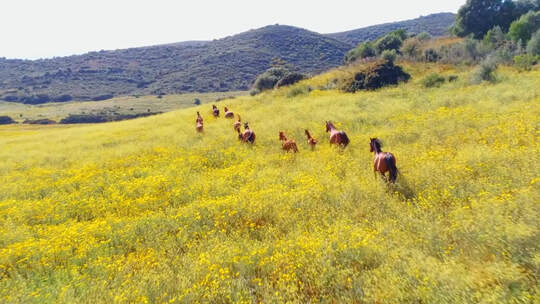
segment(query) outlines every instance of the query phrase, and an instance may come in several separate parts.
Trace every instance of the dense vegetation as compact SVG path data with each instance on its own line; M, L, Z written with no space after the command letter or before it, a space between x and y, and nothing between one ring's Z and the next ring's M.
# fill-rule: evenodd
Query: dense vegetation
M211 118L210 104L130 121L80 126L0 126L0 266L0 301L7 303L101 303L285 302L372 303L538 303L538 280L540 169L537 159L540 147L537 131L540 126L540 71L521 72L509 67L498 71L504 80L493 84L470 85L471 68L428 63L399 63L413 77L408 83L375 91L362 91L352 94L330 89L334 82L356 72L355 65L256 96L223 101L251 125L258 137L254 147L238 143L230 120ZM395 188L373 177L373 155L369 151L369 137L381 137L384 150L395 153L400 174ZM328 145L323 121L332 120L349 135L351 143L343 152ZM425 89L421 80L434 72L446 78L457 74L459 80L442 84L439 88ZM301 152L296 155L283 153L278 138L279 129L297 141ZM320 142L315 151L309 151L302 132L307 127ZM205 117L205 133L199 136L195 131L196 110Z
M460 8L457 15L455 24L452 29L452 32L462 37L470 35L478 39L483 37L487 32L495 26L499 26L503 31L507 31L511 23L521 16L529 11L535 11L540 9L540 1L536 0L520 0L516 1L508 0L467 0L466 4Z
M294 72L309 73L317 73L341 65L344 54L356 45L357 39L366 40L374 36L378 37L389 31L403 27L410 31L429 31L434 35L440 35L444 33L440 28L448 28L453 22L453 14L439 14L405 22L375 26L352 32L324 35L293 27L273 25L213 41L191 42L121 50L92 52L82 55L42 60L13 60L0 58L0 100L30 104L37 104L51 102L66 102L72 100L102 100L121 95L153 95L192 92L208 92L242 90L248 90L252 85L256 77L269 68L274 60L279 59L291 66Z
M388 23L349 31L331 34L328 34L328 36L348 43L352 45L357 45L362 42L374 40L390 32L402 29L410 33L418 34L423 32L427 32L433 36L443 36L448 35L450 28L454 24L456 15L452 13L437 13L415 19L405 21Z

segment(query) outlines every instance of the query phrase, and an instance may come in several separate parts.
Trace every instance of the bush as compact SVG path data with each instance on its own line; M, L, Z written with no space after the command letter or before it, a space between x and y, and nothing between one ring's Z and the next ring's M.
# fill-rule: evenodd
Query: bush
M254 96L260 93L261 93L261 91L257 89L253 89L251 90L250 90L249 94L251 95L249 96Z
M437 62L440 58L439 54L437 53L435 49L434 49L431 48L424 51L424 60L427 62Z
M432 73L424 78L422 81L423 86L427 88L438 87L445 83L445 78L442 76L436 73Z
M404 71L400 66L396 66L392 61L383 61L379 60L379 61L364 66L361 71L357 72L354 76L348 79L344 79L341 89L347 92L355 92L359 90L374 90L389 85L394 85L400 82L410 80L410 75Z
M498 67L496 62L492 57L488 57L480 63L474 72L472 81L476 84L480 83L484 81L490 82L492 83L496 82L497 79L495 73Z
M295 86L288 92L287 97L291 98L294 97L301 95L305 95L310 94L308 93L312 91L312 88L308 86Z
M7 116L0 116L0 125L11 124L17 123L11 118L12 117Z
M537 30L532 36L529 42L528 42L526 50L529 55L537 56L540 55L540 30Z
M517 67L521 70L527 71L531 70L532 66L536 64L538 62L539 56L535 56L528 54L523 54L525 55L520 55L513 57L514 65Z
M451 75L449 76L448 77L448 82L452 82L457 81L458 77L457 75Z
M375 44L375 50L376 48L378 54L381 54L383 51L388 50L394 50L398 51L401 47L403 42L401 38L399 36L391 34L389 34L379 39Z
M288 74L288 70L282 67L274 67L270 68L262 74L258 76L254 83L253 88L261 92L265 90L273 89L279 80Z
M410 59L417 60L421 55L421 41L420 39L416 37L417 38L411 38L404 41L402 46L401 48L401 52L402 54Z
M431 39L432 38L431 34L430 34L427 32L423 32L419 34L415 37L420 41L426 41Z
M293 72L286 75L277 82L275 86L276 88L286 86L288 86L296 83L307 78L305 74Z
M201 103L200 99L199 98L195 98L193 104L196 105L200 105Z
M386 50L381 53L381 58L387 61L394 62L397 57L397 54L395 50Z
M346 54L345 59L345 63L350 63L356 61L357 59L361 59L375 56L376 54L375 48L371 42L366 42L364 43L360 43L355 49L351 50Z

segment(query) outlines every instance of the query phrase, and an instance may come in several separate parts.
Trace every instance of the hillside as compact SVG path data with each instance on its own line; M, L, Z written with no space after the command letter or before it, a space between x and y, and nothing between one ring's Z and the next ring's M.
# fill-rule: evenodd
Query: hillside
M122 50L93 52L83 55L33 61L0 59L0 99L28 103L42 103L51 101L84 100L103 100L119 95L156 95L161 93L204 92L248 90L256 76L269 67L273 59L280 58L300 71L307 73L316 73L341 64L343 59L343 55L352 46L316 33L294 27L274 25L209 42L191 42Z
M288 88L225 101L258 135L254 147L238 143L230 120L211 118L209 105L123 122L78 126L0 126L0 268L0 297L4 303L191 303L196 302L225 303L354 303L538 303L539 177L540 71L522 72L503 67L498 70L501 81L495 84L469 85L469 69L415 63L404 67L413 77L409 83L372 92L346 94L328 89L332 79L349 71L335 70ZM400 172L396 186L389 188L373 175L373 154L369 152L369 137L381 137L384 151L394 152ZM344 152L329 146L323 121L332 119L352 140ZM433 89L423 89L421 79L431 72L458 76L458 80ZM280 129L296 140L301 152L296 155L283 153L277 136ZM309 151L302 133L307 127L320 142L315 151ZM200 110L205 120L205 134L195 133L195 112Z
M427 32L434 36L443 36L448 34L448 30L454 23L456 15L452 13L437 13L410 20L381 24L339 33L327 34L327 36L355 46L361 42L378 39L377 38L389 32L401 29L406 29L408 32L417 34L423 32Z
M173 94L192 92L216 92L248 90L257 76L266 70L274 59L280 58L297 70L306 73L317 73L340 65L346 52L354 47L358 41L375 38L399 27L403 27L413 32L426 30L435 35L445 34L442 28L448 27L453 21L453 14L440 14L398 23L385 24L343 33L324 35L291 26L273 25L212 41L193 41L130 49L93 52L82 55L30 61L0 58L0 100L33 104L52 102L63 102L73 100L104 100L115 96Z

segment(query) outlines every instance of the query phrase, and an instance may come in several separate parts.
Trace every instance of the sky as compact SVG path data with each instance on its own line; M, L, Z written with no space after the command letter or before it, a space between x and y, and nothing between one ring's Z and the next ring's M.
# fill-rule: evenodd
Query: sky
M424 15L441 12L456 12L466 0L369 0L328 0L324 1L284 0L251 1L247 0L223 0L219 1L199 0L188 1L182 0L130 0L0 0L0 57L27 59L47 58L85 53L90 51L111 50L192 40L210 40L224 37L271 24L293 25L321 33L339 32L382 23L411 19Z

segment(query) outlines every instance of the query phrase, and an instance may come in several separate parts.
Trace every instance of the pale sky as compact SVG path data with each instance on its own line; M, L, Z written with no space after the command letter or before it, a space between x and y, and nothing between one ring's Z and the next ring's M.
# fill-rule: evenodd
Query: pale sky
M85 53L90 51L109 50L193 40L212 40L271 24L293 25L322 33L339 32L382 23L416 18L422 15L441 12L456 12L466 0L328 0L324 1L284 0L251 1L247 0L223 0L219 1L201 0L188 1L174 0L18 0L0 0L0 57L34 59Z

